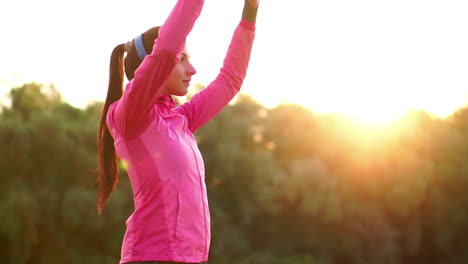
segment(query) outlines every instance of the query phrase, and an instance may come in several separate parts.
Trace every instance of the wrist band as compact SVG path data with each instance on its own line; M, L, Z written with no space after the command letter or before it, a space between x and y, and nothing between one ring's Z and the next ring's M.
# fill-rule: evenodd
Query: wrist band
M141 34L134 39L135 45L138 55L141 61L142 60L143 60L147 54L146 50L145 50L142 38L142 34Z

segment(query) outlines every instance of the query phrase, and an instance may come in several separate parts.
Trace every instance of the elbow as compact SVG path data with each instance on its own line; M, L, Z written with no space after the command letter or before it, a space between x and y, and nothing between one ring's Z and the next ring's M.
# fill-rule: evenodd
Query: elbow
M242 85L245 78L245 74L241 74L224 71L223 72L222 70L217 79L217 81L221 82L224 86L230 90L237 91L235 92L239 91Z

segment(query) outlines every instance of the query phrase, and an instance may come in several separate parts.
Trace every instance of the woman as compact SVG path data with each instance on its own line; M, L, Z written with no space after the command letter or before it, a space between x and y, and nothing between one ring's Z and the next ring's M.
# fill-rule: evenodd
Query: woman
M113 51L111 58L109 87L101 118L98 137L99 155L99 186L98 209L100 214L118 180L117 157L126 164L133 192L135 210L126 222L127 229L123 240L120 263L146 262L155 263L202 263L207 261L210 243L210 217L204 175L204 164L193 133L220 112L239 90L245 77L254 37L258 0L245 0L241 21L235 31L222 68L217 78L205 89L197 94L188 102L177 107L171 96L185 96L192 77L196 72L185 47L185 41L202 9L204 0L178 0L163 26L150 29L130 42L118 45ZM123 92L123 77L124 69L129 82Z

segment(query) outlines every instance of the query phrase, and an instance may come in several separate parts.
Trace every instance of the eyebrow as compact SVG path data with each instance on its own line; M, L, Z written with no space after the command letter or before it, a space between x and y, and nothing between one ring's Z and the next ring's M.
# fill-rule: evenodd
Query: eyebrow
M186 59L191 57L190 56L190 55L184 52L182 52L181 55L182 56L186 58Z

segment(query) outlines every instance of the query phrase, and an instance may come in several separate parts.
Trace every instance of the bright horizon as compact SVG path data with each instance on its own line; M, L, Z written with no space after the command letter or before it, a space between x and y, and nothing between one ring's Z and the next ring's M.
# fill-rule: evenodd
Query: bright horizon
M268 107L284 102L300 104L316 112L346 114L362 120L376 122L395 119L409 109L422 109L443 118L468 103L468 1L423 1L419 0L371 1L317 1L295 0L284 1L262 0L257 23L257 33L248 73L242 91ZM77 107L82 107L92 100L104 101L107 87L109 58L113 47L130 39L149 28L163 23L176 1L141 0L137 1L96 1L86 0L73 2L50 0L17 0L4 2L0 18L1 40L0 59L0 97L4 96L11 88L27 82L51 83L55 85L66 101ZM217 75L233 31L240 19L243 0L206 0L204 9L187 41L187 45L198 73L193 78L193 83L209 84Z

